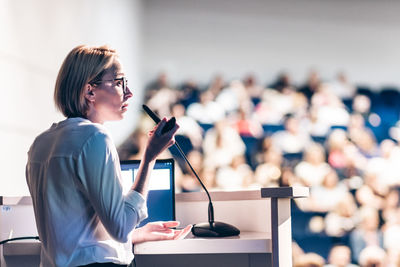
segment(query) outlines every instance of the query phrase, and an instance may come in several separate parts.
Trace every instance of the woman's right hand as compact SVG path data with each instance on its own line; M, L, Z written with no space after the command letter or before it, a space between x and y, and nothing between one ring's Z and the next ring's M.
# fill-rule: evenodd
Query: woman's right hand
M175 143L175 137L176 132L179 128L179 124L175 124L173 128L167 132L163 134L162 131L163 128L167 122L167 118L163 118L158 125L155 126L153 130L149 132L149 136L145 152L143 159L147 162L154 161L158 156L161 153L166 149L171 146Z
M173 240L180 240L185 238L190 232L192 228L192 225L188 225L183 229L171 229L177 227L180 223L177 221L162 221L158 222L148 222L145 226L138 228L134 229L132 236L132 243L137 244L144 242L150 241Z

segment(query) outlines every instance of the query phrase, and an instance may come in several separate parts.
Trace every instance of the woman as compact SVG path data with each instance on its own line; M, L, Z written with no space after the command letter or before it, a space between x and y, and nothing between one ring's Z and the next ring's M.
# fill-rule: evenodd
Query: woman
M36 138L28 153L28 161L26 169L26 177L32 199L39 236L42 243L41 258L41 266L127 266L133 259L132 244L150 240L176 239L190 231L190 225L180 232L169 228L177 226L178 222L164 222L148 224L142 228L133 230L138 223L147 217L146 200L148 181L157 156L174 143L174 134L180 126L176 126L162 135L161 131L166 122L165 118L149 134L147 145L136 179L130 191L123 197L122 192L119 159L113 142L103 123L122 119L128 107L127 100L133 96L128 87L121 63L115 51L105 46L91 47L82 45L75 48L68 54L59 72L56 83L54 97L57 108L68 118L55 124Z

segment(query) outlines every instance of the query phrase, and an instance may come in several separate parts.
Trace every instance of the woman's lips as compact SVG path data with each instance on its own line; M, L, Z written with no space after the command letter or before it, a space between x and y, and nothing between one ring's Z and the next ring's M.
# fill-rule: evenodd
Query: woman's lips
M121 107L122 110L127 110L127 108L129 104L128 103L124 103Z

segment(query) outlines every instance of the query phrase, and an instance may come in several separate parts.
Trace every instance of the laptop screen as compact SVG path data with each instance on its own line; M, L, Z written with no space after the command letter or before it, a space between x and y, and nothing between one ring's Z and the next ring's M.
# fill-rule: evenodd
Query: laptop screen
M160 221L166 221L175 220L175 206L174 173L174 159L163 159L161 160L156 160L154 168L152 171L149 183L149 191L147 199L148 214L148 218L141 222L138 226L144 226L147 222ZM129 191L136 176L140 165L140 160L130 160L128 161L121 161L122 180L123 192L124 194Z

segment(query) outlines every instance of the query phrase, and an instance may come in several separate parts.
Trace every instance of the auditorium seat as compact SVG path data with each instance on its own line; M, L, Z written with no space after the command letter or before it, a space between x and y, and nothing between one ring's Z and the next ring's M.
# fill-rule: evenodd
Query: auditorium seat
M276 132L281 131L285 129L283 124L264 124L262 125L264 133L267 136L269 136Z

